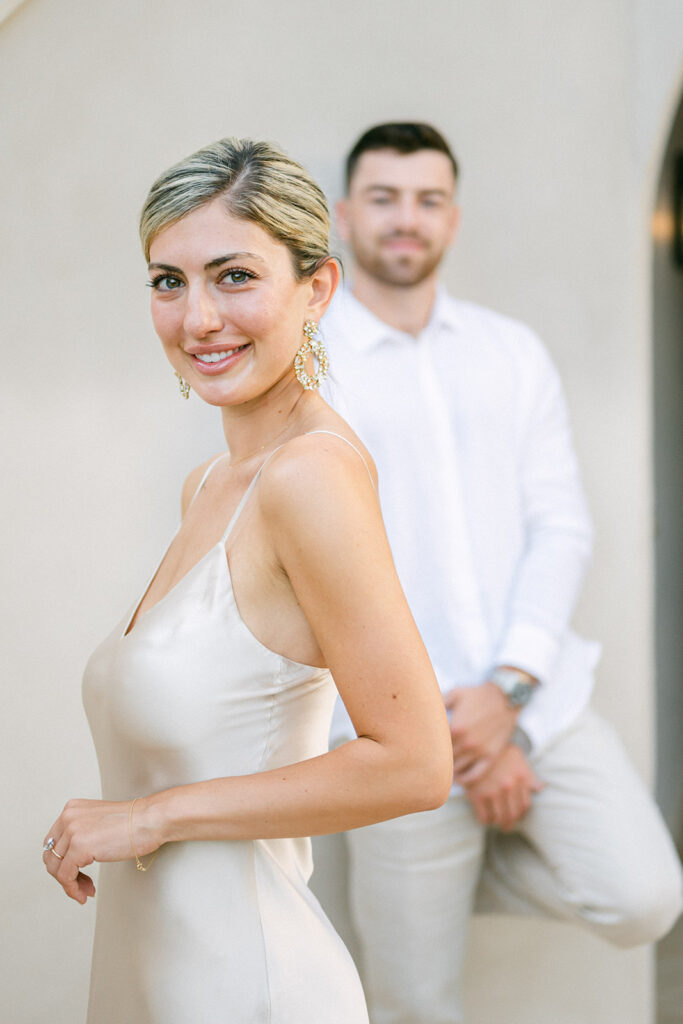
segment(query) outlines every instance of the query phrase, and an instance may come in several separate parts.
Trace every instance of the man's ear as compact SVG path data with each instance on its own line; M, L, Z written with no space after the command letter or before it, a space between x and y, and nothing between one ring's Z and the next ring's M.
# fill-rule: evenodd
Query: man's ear
M314 273L310 279L310 297L307 306L308 315L316 321L320 320L328 307L339 283L341 274L339 264L334 257L329 257Z
M335 207L336 225L338 235L343 242L348 242L349 238L348 215L348 197L344 197L337 202Z

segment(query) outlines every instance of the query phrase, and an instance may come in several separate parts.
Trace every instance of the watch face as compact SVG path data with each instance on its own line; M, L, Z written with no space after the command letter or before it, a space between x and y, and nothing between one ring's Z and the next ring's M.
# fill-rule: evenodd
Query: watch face
M533 689L532 684L520 681L517 681L511 688L508 693L508 699L511 705L518 707L524 706L532 696Z

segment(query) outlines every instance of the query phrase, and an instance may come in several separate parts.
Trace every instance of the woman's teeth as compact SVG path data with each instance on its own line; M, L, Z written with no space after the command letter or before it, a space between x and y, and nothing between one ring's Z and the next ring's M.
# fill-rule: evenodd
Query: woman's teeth
M214 363L225 359L235 352L240 350L243 346L238 348L224 351L205 354L197 354L195 358L204 363Z

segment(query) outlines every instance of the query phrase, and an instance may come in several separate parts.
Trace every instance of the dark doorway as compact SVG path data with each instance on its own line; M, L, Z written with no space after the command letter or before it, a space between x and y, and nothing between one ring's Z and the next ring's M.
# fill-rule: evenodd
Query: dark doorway
M671 830L683 848L683 97L675 117L662 163L653 220L653 396L654 422L656 619L655 624L657 728L656 754L657 772L657 798ZM683 917L671 934L659 944L657 962L657 1024L680 1024L683 1019Z

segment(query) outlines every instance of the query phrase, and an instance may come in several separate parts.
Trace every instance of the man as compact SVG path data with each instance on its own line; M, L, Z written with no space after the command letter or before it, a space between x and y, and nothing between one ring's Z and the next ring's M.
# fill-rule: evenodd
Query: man
M538 338L527 327L482 308L451 299L437 283L438 269L458 227L454 197L458 166L445 140L427 124L387 124L363 134L348 157L347 194L338 207L338 229L355 258L354 286L341 295L322 323L334 382L329 395L365 442L378 464L383 511L399 574L444 693L453 739L454 789L445 807L348 833L351 907L362 950L362 968L373 1024L444 1024L461 1021L461 972L468 920L475 902L480 909L549 914L574 921L622 947L653 941L667 931L682 905L680 865L659 813L630 765L612 729L587 708L599 649L567 628L590 550L591 535L559 377ZM354 735L342 707L333 729L333 744Z

